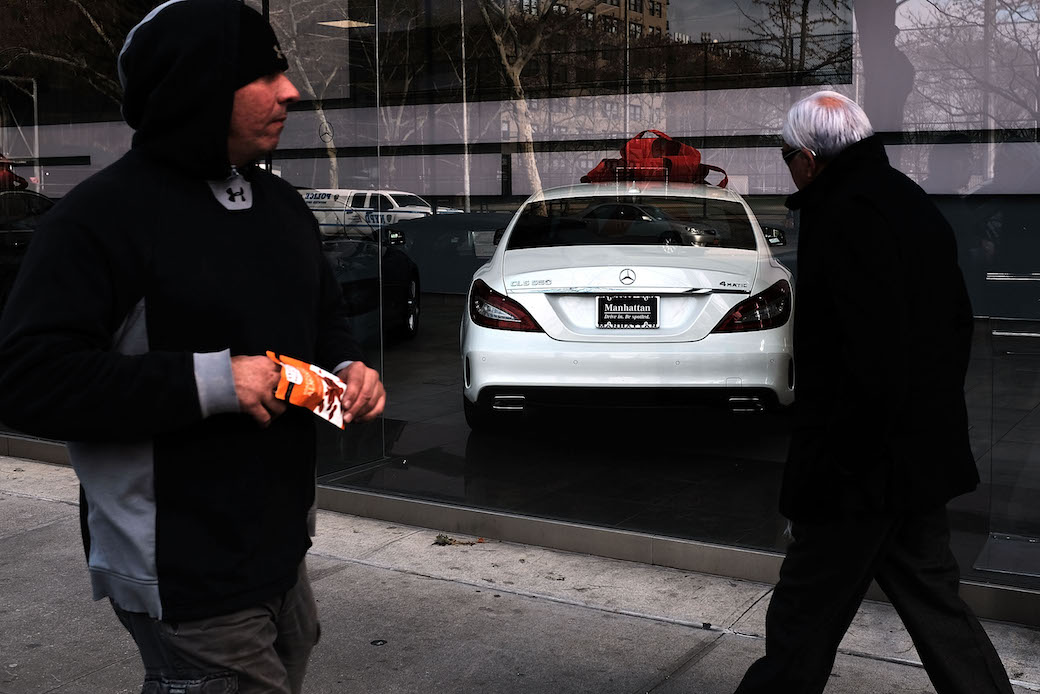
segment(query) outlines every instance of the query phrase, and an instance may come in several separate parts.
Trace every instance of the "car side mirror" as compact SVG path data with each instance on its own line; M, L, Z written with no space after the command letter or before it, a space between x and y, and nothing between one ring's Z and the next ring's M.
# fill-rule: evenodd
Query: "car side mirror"
M382 244L385 246L391 246L404 245L406 241L404 233L396 229L384 227L381 232L382 236Z
M505 228L501 228L495 230L493 238L493 244L498 245L502 238L505 232Z
M784 231L775 227L764 226L762 229L768 245L772 247L786 246L786 236Z

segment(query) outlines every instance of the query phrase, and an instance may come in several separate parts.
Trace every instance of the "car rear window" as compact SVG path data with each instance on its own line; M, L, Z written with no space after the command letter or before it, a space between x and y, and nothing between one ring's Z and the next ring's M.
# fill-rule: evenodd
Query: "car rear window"
M630 196L604 197L597 196L572 198L528 203L522 210L508 241L507 249L517 249L564 246L621 245L673 245L755 250L756 244L751 222L743 206L733 201L683 197L649 196Z

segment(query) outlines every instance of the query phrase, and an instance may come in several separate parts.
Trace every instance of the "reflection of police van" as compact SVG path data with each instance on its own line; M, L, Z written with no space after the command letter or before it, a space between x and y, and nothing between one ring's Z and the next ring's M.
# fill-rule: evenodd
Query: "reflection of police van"
M317 189L304 189L299 191L308 206L314 213L325 235L339 235L351 232L370 232L375 229L404 220L420 218L431 215L433 211L430 204L419 196L409 192L385 190ZM457 212L458 210L438 208L437 213Z

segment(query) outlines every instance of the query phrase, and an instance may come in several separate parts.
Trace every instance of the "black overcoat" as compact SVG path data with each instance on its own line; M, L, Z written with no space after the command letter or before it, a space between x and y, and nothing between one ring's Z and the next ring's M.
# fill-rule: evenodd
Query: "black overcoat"
M963 390L970 350L973 319L951 228L921 188L891 166L878 136L873 136L850 146L824 168L817 178L786 201L800 216L794 326L796 377L795 424L783 481L779 510L791 520L812 521L871 512L930 508L977 487L979 479L968 438L968 420Z

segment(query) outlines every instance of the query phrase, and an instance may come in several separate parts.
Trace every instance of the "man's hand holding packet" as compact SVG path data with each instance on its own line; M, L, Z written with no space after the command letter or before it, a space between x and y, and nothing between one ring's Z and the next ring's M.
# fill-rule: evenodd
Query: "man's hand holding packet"
M345 383L335 375L319 367L293 358L267 351L267 356L273 361L281 366L281 372L275 392L275 397L288 403L311 410L316 415L340 428L344 428L344 416L342 399L345 389Z

